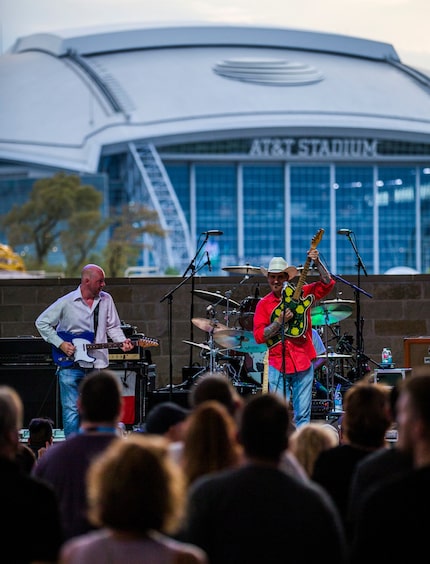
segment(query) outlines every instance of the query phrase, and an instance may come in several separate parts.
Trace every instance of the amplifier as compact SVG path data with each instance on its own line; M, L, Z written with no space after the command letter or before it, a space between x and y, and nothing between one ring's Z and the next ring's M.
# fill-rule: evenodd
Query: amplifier
M138 352L128 352L126 353L120 349L118 349L122 352L109 352L109 360L110 362L115 361L137 361L141 360L141 354ZM114 351L117 349L113 349Z
M31 336L20 336L12 338L0 338L0 365L6 364L25 365L53 365L52 354L52 346L40 337Z
M314 419L326 418L326 416L330 413L332 406L332 401L328 399L313 399L311 409L311 417Z
M378 382L391 387L396 386L399 380L404 380L408 376L409 376L412 370L411 368L385 368L383 369L378 369L374 370L374 382L377 383Z
M411 368L426 365L430 365L430 337L426 337L409 338L404 338L404 365Z

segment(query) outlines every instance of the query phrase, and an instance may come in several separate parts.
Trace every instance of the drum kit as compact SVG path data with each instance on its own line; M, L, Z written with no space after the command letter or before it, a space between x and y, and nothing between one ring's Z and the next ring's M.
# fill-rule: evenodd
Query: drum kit
M261 378L263 369L262 362L266 348L266 344L257 344L253 335L253 318L259 298L250 296L239 302L231 298L232 291L228 291L224 294L196 289L192 294L211 304L206 308L207 318L196 317L191 320L193 325L208 334L206 342L202 343L187 341L182 342L200 348L200 356L206 360L206 370L225 373L232 381L235 386L246 393L256 393L261 387ZM244 274L244 280L248 279L253 275L261 273L260 268L246 264L242 266L236 266L224 267L223 270L237 274ZM217 307L223 307L222 316L226 324L220 322L217 318ZM237 315L236 319L232 324L231 319Z
M266 345L256 343L253 334L253 322L256 306L261 298L249 296L239 302L233 299L231 290L224 293L194 290L192 294L211 304L206 308L207 318L196 317L191 320L193 325L208 334L207 340L203 343L184 340L186 344L199 348L201 357L207 361L206 370L223 372L232 379L234 386L251 386L256 390L261 389L264 356L267 349ZM338 298L324 301L312 308L310 314L313 327L317 329L321 335L325 334L324 344L327 351L317 357L325 360L325 370L317 369L316 378L325 377L324 390L333 390L335 378L351 383L343 375L345 364L352 356L352 338L340 337L339 323L352 315L355 301ZM247 264L235 266L226 266L223 270L237 274L243 274L244 278L241 283L256 274L261 274L260 268ZM217 318L217 307L223 307L222 318L226 323L221 323ZM239 316L233 323L229 322L233 316ZM328 345L334 338L337 346ZM329 339L329 330L334 334L333 339ZM321 377L317 374L321 370Z
M313 327L324 337L325 352L317 356L317 359L325 360L324 364L315 371L315 396L320 391L324 398L331 401L334 406L334 394L336 386L336 380L340 382L343 389L347 389L352 383L345 376L345 372L348 368L348 363L353 363L352 346L352 338L347 335L340 337L340 322L352 315L355 302L354 300L347 300L337 297L336 299L330 300L326 300L311 309L311 319ZM337 344L333 347L328 344L334 340ZM329 339L329 330L334 337Z

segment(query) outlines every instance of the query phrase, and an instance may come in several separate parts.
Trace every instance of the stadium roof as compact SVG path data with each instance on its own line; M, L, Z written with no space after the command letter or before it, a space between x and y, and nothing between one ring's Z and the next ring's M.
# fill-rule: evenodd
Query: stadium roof
M60 34L38 34L18 39L12 49L0 57L0 161L81 172L97 172L101 153L119 151L130 141L147 140L159 145L163 144L266 134L310 134L368 136L411 141L430 141L430 76L403 64L392 45L347 36L277 28L210 24L145 26L137 28L64 32Z

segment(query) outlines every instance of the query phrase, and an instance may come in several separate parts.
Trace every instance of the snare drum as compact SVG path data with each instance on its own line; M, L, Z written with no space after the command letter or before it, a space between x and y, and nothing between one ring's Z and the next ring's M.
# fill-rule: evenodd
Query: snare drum
M240 304L240 310L239 323L242 328L247 331L253 331L253 320L256 307L261 298L247 297Z

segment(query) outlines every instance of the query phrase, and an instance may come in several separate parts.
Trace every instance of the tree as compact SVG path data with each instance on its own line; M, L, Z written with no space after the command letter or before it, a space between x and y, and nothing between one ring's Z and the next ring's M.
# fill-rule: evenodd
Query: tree
M105 269L112 277L122 276L126 267L136 265L139 257L145 247L147 247L143 241L143 235L147 233L154 236L161 237L165 237L166 233L159 225L157 212L139 204L124 205L119 212L112 212L113 229L111 237L104 251Z
M68 263L67 270L68 275L74 275L85 261L85 257L94 247L100 234L106 229L110 221L102 218L100 209L103 199L102 194L91 185L82 185L79 176L59 173L52 177L39 180L35 182L27 202L20 206L15 205L2 219L2 224L6 231L9 243L14 247L21 245L34 245L36 268L42 268L46 262L47 256L54 245L61 245Z

